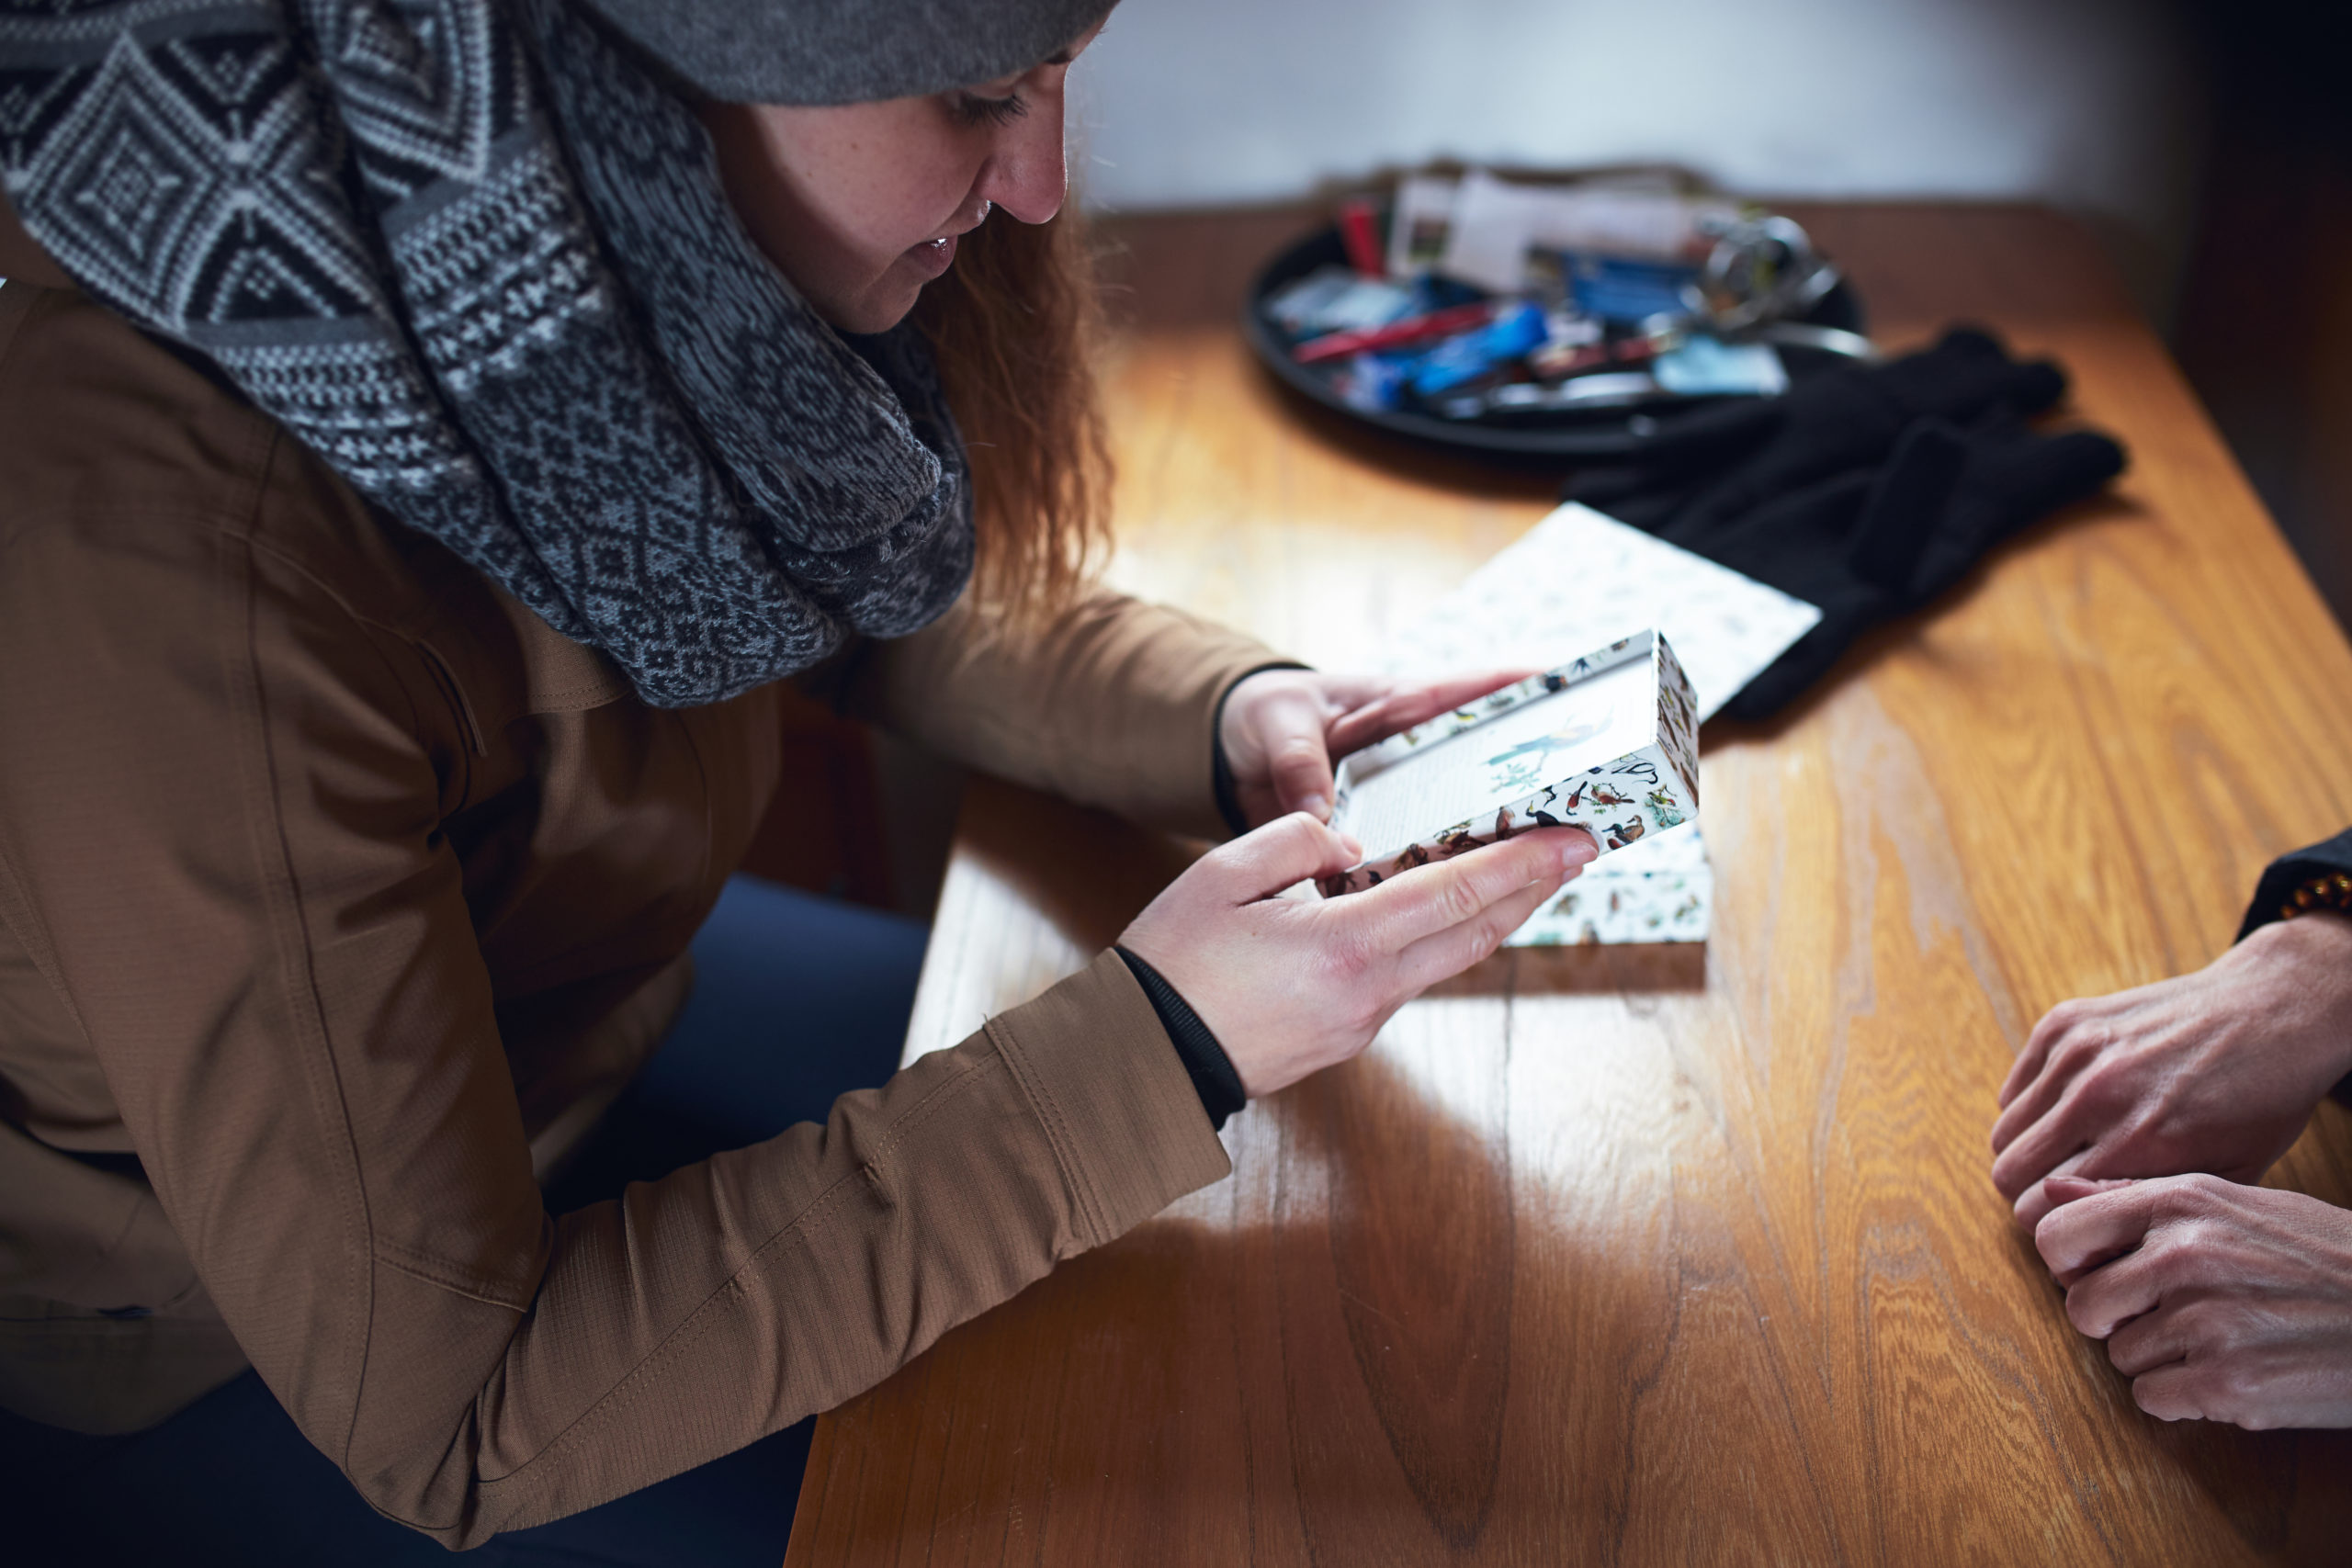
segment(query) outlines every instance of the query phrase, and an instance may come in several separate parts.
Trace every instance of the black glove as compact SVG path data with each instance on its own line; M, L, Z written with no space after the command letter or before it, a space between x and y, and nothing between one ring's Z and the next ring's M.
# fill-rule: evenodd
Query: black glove
M2012 362L1999 344L1981 332L1955 331L1934 349L1881 367L1835 370L1798 383L1781 398L1702 411L1661 424L1624 466L1578 474L1564 494L1821 607L1824 618L1722 710L1736 719L1763 718L1820 678L1862 629L1921 606L1958 581L1989 547L2052 511L2094 493L2125 466L2121 447L2094 431L2040 436L2024 423L2062 398L2066 379L2053 364Z

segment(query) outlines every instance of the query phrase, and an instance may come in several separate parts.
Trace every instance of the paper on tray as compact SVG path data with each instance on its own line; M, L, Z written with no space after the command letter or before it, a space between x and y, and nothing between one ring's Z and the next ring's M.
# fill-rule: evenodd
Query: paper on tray
M1457 181L1427 175L1402 181L1393 211L1389 264L1393 276L1408 276L1427 269L1500 293L1519 293L1530 287L1529 253L1539 250L1693 266L1706 256L1715 235L1740 219L1740 205L1725 197L1684 193L1652 182L1586 181L1569 185L1506 181L1483 169L1472 169Z

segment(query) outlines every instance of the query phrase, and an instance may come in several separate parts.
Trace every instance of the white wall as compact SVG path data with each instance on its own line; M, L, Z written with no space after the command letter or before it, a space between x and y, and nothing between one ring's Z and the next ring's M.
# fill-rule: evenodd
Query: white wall
M2122 243L2122 258L2145 293L2166 287L2193 181L2196 128L2182 44L2161 0L1125 0L1072 78L1080 181L1091 205L1125 209L1265 200L1303 195L1322 181L1442 156L1553 167L1661 159L1694 166L1731 189L1767 196L2031 197L2082 210Z

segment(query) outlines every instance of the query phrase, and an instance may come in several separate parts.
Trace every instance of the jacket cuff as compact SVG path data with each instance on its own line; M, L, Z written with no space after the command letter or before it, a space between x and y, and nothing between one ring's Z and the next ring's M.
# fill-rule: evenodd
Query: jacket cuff
M2313 878L2336 874L2352 874L2352 828L2333 837L2276 859L2263 873L2236 937L2241 941L2261 927L2288 917L2290 909L2297 909L2296 892Z
M1033 1000L988 1021L987 1029L1045 1131L1069 1190L1081 1249L1108 1243L1181 1197L1229 1175L1231 1163L1148 997L1114 949Z
M1229 1058L1209 1027L1169 981L1146 961L1122 946L1115 949L1145 992L1175 1048L1213 1128L1221 1131L1231 1115L1247 1106L1248 1095Z
M2264 870L2235 940L2242 941L2260 928L2316 908L2343 908L2341 899L2306 901L2297 897L2316 878L2352 876L2352 828L2335 836L2280 857ZM2352 1074L2332 1087L2330 1096L2346 1106L2352 1106Z
M1236 783L1222 739L1222 717L1230 696L1241 682L1258 673L1280 670L1306 670L1311 667L1291 660L1264 662L1241 671L1227 682L1217 698L1211 717L1212 783L1215 804L1233 837L1249 832L1250 827L1239 803Z

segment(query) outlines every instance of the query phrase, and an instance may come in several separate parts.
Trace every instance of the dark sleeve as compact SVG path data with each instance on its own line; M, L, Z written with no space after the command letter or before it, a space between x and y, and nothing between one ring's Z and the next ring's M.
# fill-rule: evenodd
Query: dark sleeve
M2352 828L2333 837L2275 860L2263 873L2237 935L2240 942L2261 927L2312 910L2332 909L2352 915ZM2352 1107L2352 1074L2333 1087L2332 1097Z
M2237 935L2240 941L2262 926L2313 908L2331 908L2352 912L2352 828L2335 836L2278 858L2263 873ZM2313 888L2314 878L2342 878L2342 884Z
M1123 947L1115 949L1141 987L1173 1043L1212 1125L1220 1132L1230 1115L1246 1106L1248 1097L1234 1067L1212 1032L1164 977L1144 960Z

